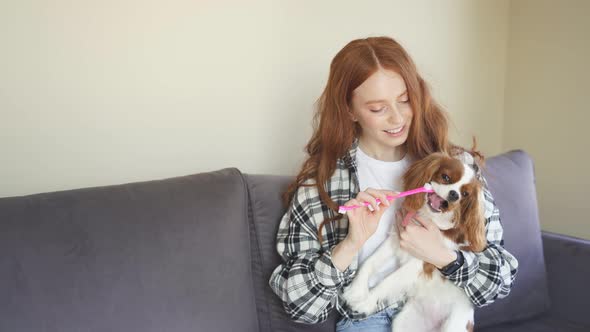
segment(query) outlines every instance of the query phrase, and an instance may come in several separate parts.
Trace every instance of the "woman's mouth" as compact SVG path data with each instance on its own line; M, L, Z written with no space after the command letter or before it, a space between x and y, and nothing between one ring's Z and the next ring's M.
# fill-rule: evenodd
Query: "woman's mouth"
M384 131L388 136L393 137L397 137L401 136L405 128L405 126L401 126L401 127L385 130Z

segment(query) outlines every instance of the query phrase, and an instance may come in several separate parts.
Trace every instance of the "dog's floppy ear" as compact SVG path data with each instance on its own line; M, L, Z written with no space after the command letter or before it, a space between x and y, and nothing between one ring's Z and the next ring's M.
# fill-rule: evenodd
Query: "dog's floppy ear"
M441 153L434 153L412 164L403 176L404 191L415 189L424 186L425 183L428 183L432 180L433 176L439 168L441 160L445 155ZM424 205L425 195L410 195L405 198L404 203L404 207L405 209L414 211L419 209Z
M465 223L464 228L464 232L468 246L462 249L475 252L481 252L486 248L487 244L485 225L485 220L483 206L483 193L481 185L476 185L473 193L468 196L463 198L464 200L461 206L461 216Z

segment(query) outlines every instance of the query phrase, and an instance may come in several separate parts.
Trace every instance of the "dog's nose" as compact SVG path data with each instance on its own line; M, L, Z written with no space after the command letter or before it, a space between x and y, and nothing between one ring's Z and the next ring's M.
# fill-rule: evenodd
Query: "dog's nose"
M457 192L453 190L452 189L449 193L448 197L448 201L453 202L458 200L459 198L459 196Z

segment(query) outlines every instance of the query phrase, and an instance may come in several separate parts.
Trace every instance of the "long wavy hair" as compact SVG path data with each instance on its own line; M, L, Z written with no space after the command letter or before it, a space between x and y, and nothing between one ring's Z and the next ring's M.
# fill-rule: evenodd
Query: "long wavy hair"
M342 218L342 215L337 214L338 206L326 192L325 185L335 171L337 160L347 154L356 137L360 135L361 129L358 123L352 121L348 111L352 108L352 95L354 90L380 68L394 71L404 78L408 93L409 102L413 112L413 119L405 145L410 157L420 159L434 152L454 154L457 147L448 141L448 119L445 111L433 100L427 84L419 74L413 61L401 45L390 37L369 37L371 38L353 40L337 53L331 63L328 80L324 90L317 102L317 108L313 120L313 133L305 149L308 155L299 173L283 195L284 204L289 205L299 186L316 186L321 200L336 216L324 220L318 230L318 237L322 243L321 230L325 223Z

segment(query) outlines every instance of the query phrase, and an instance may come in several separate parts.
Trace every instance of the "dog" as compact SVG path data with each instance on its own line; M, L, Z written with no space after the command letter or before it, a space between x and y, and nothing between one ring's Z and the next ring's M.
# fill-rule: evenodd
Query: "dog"
M394 230L373 254L362 264L352 282L343 289L342 298L352 310L369 314L376 311L380 302L393 303L402 299L407 300L400 312L394 318L392 331L444 331L455 332L472 330L474 321L473 305L464 291L444 277L435 266L415 258L401 248L398 232ZM478 252L484 250L487 244L485 232L484 202L482 186L476 175L477 170L455 158L443 153L434 153L412 164L403 176L404 190L409 190L421 187L428 183L432 186L433 193L419 194L406 197L401 206L402 213L406 216L401 224L405 224L416 214L429 219L439 228L444 236L446 246L450 249ZM370 276L394 257L399 268L386 277L371 290L368 285ZM399 215L396 223L400 224Z

